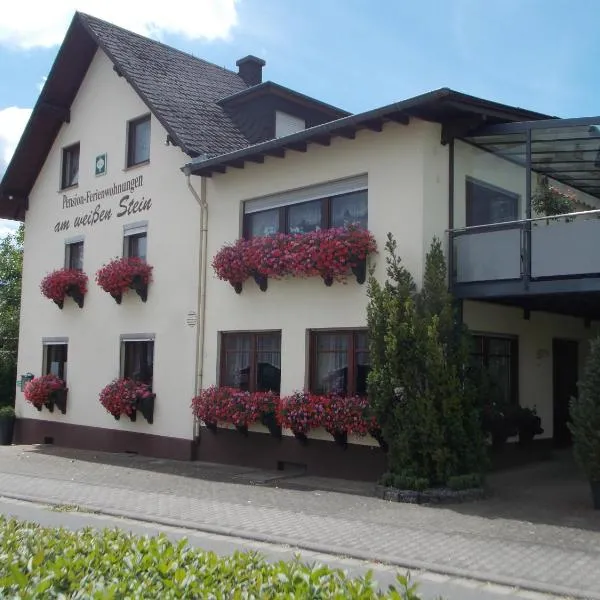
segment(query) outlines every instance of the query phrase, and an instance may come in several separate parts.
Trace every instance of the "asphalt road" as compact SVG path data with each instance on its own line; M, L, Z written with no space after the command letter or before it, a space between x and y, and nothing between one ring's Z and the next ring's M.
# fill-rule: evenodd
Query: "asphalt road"
M373 573L375 578L383 590L394 583L398 569L377 563L372 563L295 549L288 546L280 546L231 537L113 517L81 511L76 507L52 507L4 498L0 498L0 514L21 520L32 521L48 527L62 527L73 530L89 527L100 529L107 528L117 528L140 535L156 535L163 533L174 541L185 537L191 546L223 555L230 554L236 551L258 551L270 561L289 560L299 553L304 562L322 562L333 568L339 568L355 576L362 575L370 569ZM459 579L428 572L412 573L414 580L418 582L420 592L426 600L432 600L442 597L446 600L496 600L505 599L550 600L558 597L468 580Z

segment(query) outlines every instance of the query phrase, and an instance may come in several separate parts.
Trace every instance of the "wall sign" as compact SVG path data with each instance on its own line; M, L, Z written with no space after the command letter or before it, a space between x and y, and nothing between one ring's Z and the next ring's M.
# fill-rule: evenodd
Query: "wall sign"
M95 166L95 175L100 176L105 175L107 171L107 154L103 153L96 157Z
M100 203L72 218L64 219L56 223L54 227L54 232L61 232L95 225L102 222L110 220L114 217L119 218L132 215L150 210L153 200L144 196L137 196L135 192L143 185L143 176L141 175L120 184L114 183L109 187L93 191L88 191L84 194L69 196L63 195L62 205L63 209L76 207L107 198L116 197L116 202L111 206L104 206Z

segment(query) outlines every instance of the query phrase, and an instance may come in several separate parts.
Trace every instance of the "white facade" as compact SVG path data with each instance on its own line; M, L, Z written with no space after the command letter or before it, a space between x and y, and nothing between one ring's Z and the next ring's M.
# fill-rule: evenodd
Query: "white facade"
M368 225L377 240L380 253L370 259L377 278L384 278L384 245L387 233L391 232L397 241L399 255L420 286L425 256L435 235L447 245L448 211L448 147L440 144L440 125L412 119L409 126L386 124L381 134L361 130L355 140L333 139L329 147L311 145L306 153L287 152L285 159L267 158L263 165L247 164L244 170L231 169L224 175L214 175L208 182L209 221L208 252L210 260L224 244L231 242L241 236L244 201L363 174L368 177ZM252 279L245 282L242 294L237 295L228 283L219 280L209 271L204 365L205 385L218 384L220 375L220 334L224 332L281 331L281 394L288 394L309 386L309 337L312 330L359 328L366 327L366 285L358 285L352 276L344 283L326 287L320 278L269 281L268 290L262 293ZM536 407L545 431L543 437L552 437L552 338L575 340L580 344L579 361L583 363L589 339L598 332L596 328L586 328L582 319L535 311L527 321L521 309L467 300L464 307L464 321L474 332L496 336L509 336L518 338L519 398L521 406ZM455 225L465 225L465 177L476 178L523 195L525 190L524 172L488 154L481 158L470 146L457 142L455 160L458 167L455 173ZM310 432L311 437L328 438L323 432ZM361 443L375 443L368 438Z
M193 423L189 406L195 387L197 328L187 324L188 313L196 313L198 293L200 208L187 187L180 168L189 158L177 148L166 144L168 134L155 117L151 117L150 163L126 169L127 122L150 112L128 83L114 71L112 62L98 49L71 108L70 123L63 124L30 195L26 226L18 372L41 375L43 358L42 339L47 338L68 338L68 405L66 414L36 411L17 391L16 411L19 417L60 421L72 425L85 425L188 439L193 436ZM98 401L99 390L120 374L120 336L127 334L151 334L155 338L153 387L157 396L153 426L139 416L135 424L125 417L116 422ZM123 253L124 226L147 221L147 261L155 268L146 304L132 291L126 294L120 306L94 282L95 273L102 265ZM67 297L63 311L40 293L39 284L47 273L64 266L66 240L83 235L84 243L83 268L90 280L83 310ZM80 142L79 182L76 188L60 192L61 148ZM138 184L137 189L101 198L87 195L132 180ZM95 176L95 159L101 154L107 154L107 174ZM69 197L84 196L83 204L70 207ZM95 211L110 211L110 218L93 217Z

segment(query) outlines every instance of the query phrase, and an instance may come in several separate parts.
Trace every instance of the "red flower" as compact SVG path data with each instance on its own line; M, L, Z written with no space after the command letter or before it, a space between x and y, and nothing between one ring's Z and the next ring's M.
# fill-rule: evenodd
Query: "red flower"
M122 378L114 380L105 387L100 393L99 400L104 407L111 415L115 416L126 415L130 416L137 407L137 402L138 398L149 397L151 393L149 386L131 379Z
M319 275L323 277L341 281L349 274L351 268L356 266L370 254L377 251L375 239L369 231L353 226L345 228L339 228L315 231L303 234L277 234L272 236L256 237L249 240L239 239L232 245L224 246L215 256L212 263L217 277L234 285L240 284L253 274L270 278L280 278L288 276L303 277Z
M61 306L67 293L75 290L83 297L87 291L88 276L83 272L76 269L62 269L56 270L45 276L40 285L41 292L45 296Z
M142 259L135 257L124 257L117 258L100 268L96 274L96 282L103 290L114 296L119 296L128 290L137 279L140 284L147 286L152 280L152 273L153 267L149 265Z
M48 400L52 392L59 390L64 389L65 385L64 381L52 374L42 376L32 379L26 386L24 390L24 396L27 401L37 408L42 407Z
M305 392L296 392L290 396L282 398L279 409L280 421L283 426L288 428L297 433L305 434L311 429L317 428L323 425L326 397L312 394Z
M349 434L365 435L371 431L378 428L375 419L369 416L368 411L369 402L367 397L361 396L344 396L332 394L327 397L325 404L325 415L323 425L328 432L332 434L339 432L345 432Z
M208 425L214 425L219 422L228 423L238 426L247 426L258 421L263 414L275 411L279 396L271 392L259 392L253 393L229 387L222 387L212 386L204 390L192 400L193 415Z

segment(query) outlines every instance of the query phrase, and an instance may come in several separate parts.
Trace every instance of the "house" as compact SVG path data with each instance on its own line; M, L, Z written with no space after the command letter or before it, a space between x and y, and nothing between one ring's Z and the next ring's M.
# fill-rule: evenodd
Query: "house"
M0 216L26 221L19 374L57 372L69 388L67 413L37 411L17 393L18 440L27 443L51 442L62 445L281 468L304 465L313 473L373 479L384 469L385 455L371 436L351 438L343 451L324 430L313 430L304 446L286 431L279 441L261 425L252 425L247 437L225 426L215 434L193 421L189 403L196 391L215 384L288 394L304 389L364 394L369 366L366 326L367 286L352 277L326 286L320 277L272 279L259 285L250 279L236 290L215 276L211 262L220 249L241 237L307 232L356 223L371 230L381 252L368 258L376 277L384 278L383 247L388 231L395 236L404 263L420 284L429 244L436 235L447 250L450 286L475 337L474 358L492 369L505 401L537 408L548 440L567 444L568 399L574 392L588 340L597 333L600 264L597 259L600 140L594 119L560 119L443 89L354 115L262 79L263 61L252 56L240 60L235 74L88 16L77 13L0 188ZM112 418L97 400L101 389L114 378L143 372L156 396L153 421ZM129 291L119 304L94 283L94 274L107 261L121 255L138 255L154 267L146 301ZM83 270L91 278L82 308L67 298L61 311L38 291L45 274L66 264ZM569 218L536 214L536 199L549 183L573 199Z
M568 402L574 393L589 339L597 333L600 264L598 254L600 176L598 171L600 143L593 119L558 119L443 89L408 100L318 126L217 157L193 159L184 171L205 181L209 216L207 260L239 236L253 237L276 231L286 233L343 225L346 210L373 233L382 251L388 231L394 235L404 264L421 284L425 256L435 235L442 240L447 251L451 289L474 336L473 359L485 364L494 375L500 396L509 403L535 408L545 430L543 440L561 445L568 443ZM257 366L267 361L279 370L282 396L304 388L319 393L342 388L347 394L364 393L369 361L366 339L366 289L351 277L328 288L319 277L269 280L266 291L248 279L239 295L226 282L208 276L203 366L206 384L241 385L255 390L267 387ZM303 446L289 436L278 442L257 425L249 440L231 431L202 436L197 455L204 460L225 460L269 467L301 464L318 473L373 479L383 468L383 456L370 436L352 438L346 451L334 446L325 430L310 431L310 444ZM547 217L532 210L538 196L549 184L571 198L570 217ZM384 278L385 262L382 252L369 259L377 278Z
M76 13L0 187L0 215L6 218L26 221L24 268L18 367L20 374L56 373L68 384L67 412L40 410L25 402L19 386L17 441L24 443L49 443L189 459L193 452L194 424L189 405L197 387L198 315L202 213L198 195L179 168L194 157L217 155L347 115L348 113L271 82L262 82L263 60L250 56L238 60L238 72L230 71L84 14ZM98 401L99 391L117 376L129 376L143 370L157 397L152 425L143 418L114 420ZM121 256L139 256L154 267L146 302L131 291L118 304L94 282L96 271L111 259ZM67 298L61 310L40 293L40 282L50 271L67 266L84 270L90 280L83 308Z

